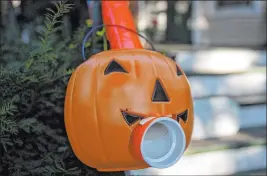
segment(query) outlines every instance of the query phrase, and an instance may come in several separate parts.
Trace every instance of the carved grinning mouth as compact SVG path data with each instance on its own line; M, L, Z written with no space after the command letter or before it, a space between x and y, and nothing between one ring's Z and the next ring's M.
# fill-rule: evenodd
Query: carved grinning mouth
M121 111L123 116L125 120L129 126L133 124L139 120L143 119L143 117L129 113L126 111Z
M138 121L143 119L145 117L143 116L137 115L127 111L123 111L123 109L121 112L123 117L128 125L130 126ZM180 121L180 119L185 123L187 122L188 116L188 109L184 111L183 112L178 114L174 114L175 117L178 122Z

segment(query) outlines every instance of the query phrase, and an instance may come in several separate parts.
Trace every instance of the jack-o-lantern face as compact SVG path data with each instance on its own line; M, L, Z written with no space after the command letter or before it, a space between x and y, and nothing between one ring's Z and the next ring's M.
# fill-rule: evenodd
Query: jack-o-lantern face
M72 75L68 85L65 103L65 120L67 132L71 145L75 153L80 160L87 165L96 168L101 171L109 171L130 170L144 168L151 166L142 157L142 150L139 153L141 157L133 156L136 148L132 146L144 139L144 137L139 137L133 139L134 131L137 130L136 135L142 130L140 123L144 124L152 118L159 119L163 117L171 122L176 121L175 125L180 126L186 142L182 152L188 145L191 139L193 124L193 107L189 84L187 79L180 67L172 60L156 52L140 49L126 49L122 50L116 50L106 51L95 55L78 67ZM155 142L150 151L156 152L157 145L165 145L164 142L159 143ZM157 126L161 124L153 124Z

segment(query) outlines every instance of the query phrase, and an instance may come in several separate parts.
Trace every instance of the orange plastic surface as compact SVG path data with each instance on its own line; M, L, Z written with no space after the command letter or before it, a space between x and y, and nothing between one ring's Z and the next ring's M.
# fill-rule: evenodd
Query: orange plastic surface
M104 24L113 25L119 25L127 28L136 32L136 28L134 22L133 17L129 8L129 2L127 1L102 1L102 14L103 22ZM108 40L109 40L111 49L128 49L139 48L143 48L140 42L138 34L135 33L123 28L119 27L111 26L107 26L106 29L106 33Z
M182 75L177 74L176 62L159 53L142 49L122 49L102 52L93 56L88 60L79 66L72 75L67 88L67 92L65 102L65 124L69 140L75 154L83 163L100 171L120 171L146 168L149 166L138 156L134 156L136 152L131 152L131 145L139 145L136 143L131 143L132 132L138 124L140 119L131 125L127 124L122 114L123 111L145 118L153 116L168 116L176 120L176 115L186 110L189 112L187 122L179 121L185 132L187 147L191 140L193 124L193 104L188 81L182 70ZM152 102L152 98L155 87L156 80L160 81L169 99L169 102ZM108 66L114 59L126 72L111 72L105 75L104 73Z
M104 51L93 56L88 60L79 66L72 75L69 81L65 101L65 123L68 137L73 150L76 155L83 163L100 171L120 171L140 169L149 167L142 158L140 151L140 143L146 124L143 128L138 125L140 120L149 117L154 117L167 116L176 120L178 114L188 109L188 116L186 122L180 120L179 122L184 130L186 137L186 146L188 146L191 140L193 125L193 104L188 81L183 71L177 73L177 68L181 69L174 61L159 53L152 51L144 50L141 45L138 35L122 28L116 27L107 27L107 36L112 48L117 50ZM121 25L136 31L133 19L129 9L129 1L102 1L102 11L104 24ZM164 90L168 101L155 101L153 99L155 91L156 82L159 82ZM129 124L122 112L126 112L141 118ZM113 68L109 67L113 62Z
M129 148L132 155L135 159L139 160L143 160L143 158L141 152L141 147L142 138L147 128L154 119L153 117L152 119L151 119L143 125L138 125L133 129L131 137L130 142Z

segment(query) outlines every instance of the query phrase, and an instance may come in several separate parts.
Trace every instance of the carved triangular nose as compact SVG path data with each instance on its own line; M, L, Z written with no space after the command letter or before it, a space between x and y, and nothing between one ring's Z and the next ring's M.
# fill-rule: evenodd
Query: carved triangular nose
M157 78L154 90L152 97L152 102L169 102L169 99L159 80Z

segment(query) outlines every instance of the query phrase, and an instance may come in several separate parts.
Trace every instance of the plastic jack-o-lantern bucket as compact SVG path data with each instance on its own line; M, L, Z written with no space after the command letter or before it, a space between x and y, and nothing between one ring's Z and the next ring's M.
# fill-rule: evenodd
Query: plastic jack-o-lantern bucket
M183 154L185 150L190 143L193 125L193 107L189 84L185 74L180 67L174 61L163 55L157 52L143 49L137 35L126 29L111 26L107 28L107 37L111 46L111 50L102 52L93 56L82 64L75 70L70 79L68 84L65 102L65 123L68 137L73 150L75 154L83 163L100 171L121 171L139 169L150 167L161 168L165 168L171 166L176 163ZM132 30L136 31L131 14L129 10L127 1L102 1L102 11L104 24L116 25L124 26Z

